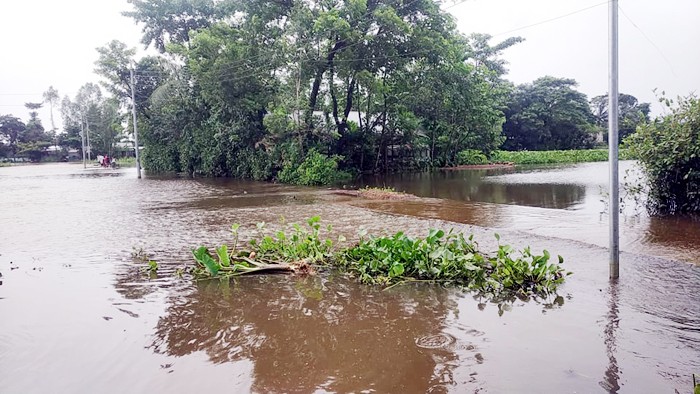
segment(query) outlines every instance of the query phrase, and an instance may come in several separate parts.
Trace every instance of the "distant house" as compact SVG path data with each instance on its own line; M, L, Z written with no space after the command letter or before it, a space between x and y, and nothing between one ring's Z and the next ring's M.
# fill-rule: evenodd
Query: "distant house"
M77 160L81 159L79 150L77 149L68 149L67 152L66 157L68 161Z
M124 139L114 144L114 156L118 158L121 157L135 157L134 143L135 142L127 139ZM143 150L143 146L139 146L140 152Z

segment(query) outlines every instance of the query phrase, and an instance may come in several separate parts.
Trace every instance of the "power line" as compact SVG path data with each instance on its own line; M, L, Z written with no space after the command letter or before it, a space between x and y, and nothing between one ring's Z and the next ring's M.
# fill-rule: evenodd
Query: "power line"
M494 35L495 37L548 23L568 17L609 3L605 1L552 18L528 25L516 28ZM428 50L421 50L390 56L369 57L350 59L334 59L334 63L345 63L361 61L385 59L400 58L423 52L428 52ZM254 67L258 64L251 64L250 61L268 54L261 54L259 55L229 64L224 68L219 69L220 72L232 71L236 71L246 64L250 67ZM257 71L253 70L254 71L231 79L225 79L219 81L221 82L233 82L259 75ZM298 61L323 61L324 59L311 57L295 59ZM164 75L163 73L153 72L138 73L136 74L147 76L153 76ZM343 47L343 51L353 46L364 44L366 41L358 41ZM470 0L461 0L443 9L446 10L469 1ZM420 0L416 0L405 4L401 8L407 7ZM369 15L368 11L363 15Z
M575 11L552 18L540 21L532 24L519 27L503 32L493 35L495 37L512 33L518 31L534 27L551 22L571 16L609 3L606 1L604 2L598 3Z
M656 50L668 65L674 77L679 78L675 71L672 64L662 51L640 27L632 20L622 8L623 7L619 6L618 7L624 17L631 23L633 27L637 29L642 35Z

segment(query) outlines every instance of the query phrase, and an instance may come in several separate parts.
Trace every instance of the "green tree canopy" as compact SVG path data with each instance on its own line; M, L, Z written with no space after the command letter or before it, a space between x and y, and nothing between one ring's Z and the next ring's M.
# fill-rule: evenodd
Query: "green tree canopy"
M142 24L142 30L143 34L142 43L147 47L152 44L159 52L164 52L168 43L185 43L189 41L190 32L208 27L215 21L219 20L226 14L227 2L217 2L213 0L127 0L135 9L123 13L123 15L132 18L138 23Z
M15 156L18 150L18 142L20 142L20 138L24 133L26 129L26 125L21 120L21 119L11 115L2 115L0 118L0 135L4 141L3 140L5 146L6 144L8 152L13 156Z
M506 119L503 129L506 140L503 146L507 150L560 150L590 148L593 143L593 115L590 109L586 95L575 90L576 82L572 79L566 79L547 76L536 80L532 83L517 86L509 102L505 113Z
M499 54L521 40L515 37L491 46L489 36L465 37L457 33L452 17L440 9L439 2L431 0L408 1L392 0L232 1L165 2L161 0L133 0L134 11L126 14L144 26L144 43L152 43L176 60L159 70L137 71L137 76L157 76L141 99L149 101L147 109L139 112L139 125L143 133L146 165L153 169L271 179L286 168L298 168L311 150L315 152L314 160L337 160L341 170L377 171L453 163L460 149L475 149L488 153L500 146L504 101L510 86L501 79L506 67ZM127 87L118 75L115 58L129 58L124 49L99 51L98 71L110 85ZM139 80L136 86L149 85Z
M637 98L631 95L621 93L619 96L619 113L618 134L620 144L628 136L634 133L639 125L649 122L650 107L650 103L639 103ZM593 97L590 102L596 125L603 130L607 130L608 124L608 94Z

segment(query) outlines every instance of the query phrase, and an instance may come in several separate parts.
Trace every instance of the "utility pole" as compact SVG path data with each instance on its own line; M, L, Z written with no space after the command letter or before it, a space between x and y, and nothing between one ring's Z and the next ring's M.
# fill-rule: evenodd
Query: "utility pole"
M138 179L141 179L141 169L139 152L139 148L137 126L136 104L135 99L135 79L133 66L130 70L131 88L132 104L133 126L134 132L135 150L135 154L137 171L137 175Z
M82 115L81 116L80 122L81 132L81 141L82 159L84 167L84 170L86 167L86 154L85 150L86 146L85 141L85 135L83 121L84 114Z
M610 279L617 279L619 275L619 182L618 159L618 142L619 92L618 69L619 64L618 47L618 0L609 0L609 21L610 25L609 36L609 65L608 124L609 163L610 175L610 191L609 196L610 218L609 225Z
M86 114L85 117L86 130L87 146L87 151L88 161L92 162L91 161L92 159L91 156L91 145L90 138L89 119L88 114Z

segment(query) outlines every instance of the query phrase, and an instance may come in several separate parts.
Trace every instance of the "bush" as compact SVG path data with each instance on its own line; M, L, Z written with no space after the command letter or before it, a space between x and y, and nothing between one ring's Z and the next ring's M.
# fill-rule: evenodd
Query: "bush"
M329 157L316 151L315 149L310 149L303 161L299 164L294 160L287 161L277 177L279 182L310 186L317 185L325 185L340 181L351 177L348 173L338 170L338 162L343 158L339 156Z
M473 149L469 149L461 151L457 154L457 159L458 165L477 165L488 164L489 162L488 158L481 151Z
M639 160L648 182L648 208L651 214L667 214L700 212L700 100L693 96L680 99L674 108L670 100L662 99L672 109L670 114L656 119L654 122L639 127L636 133L627 138L625 142L631 151Z

